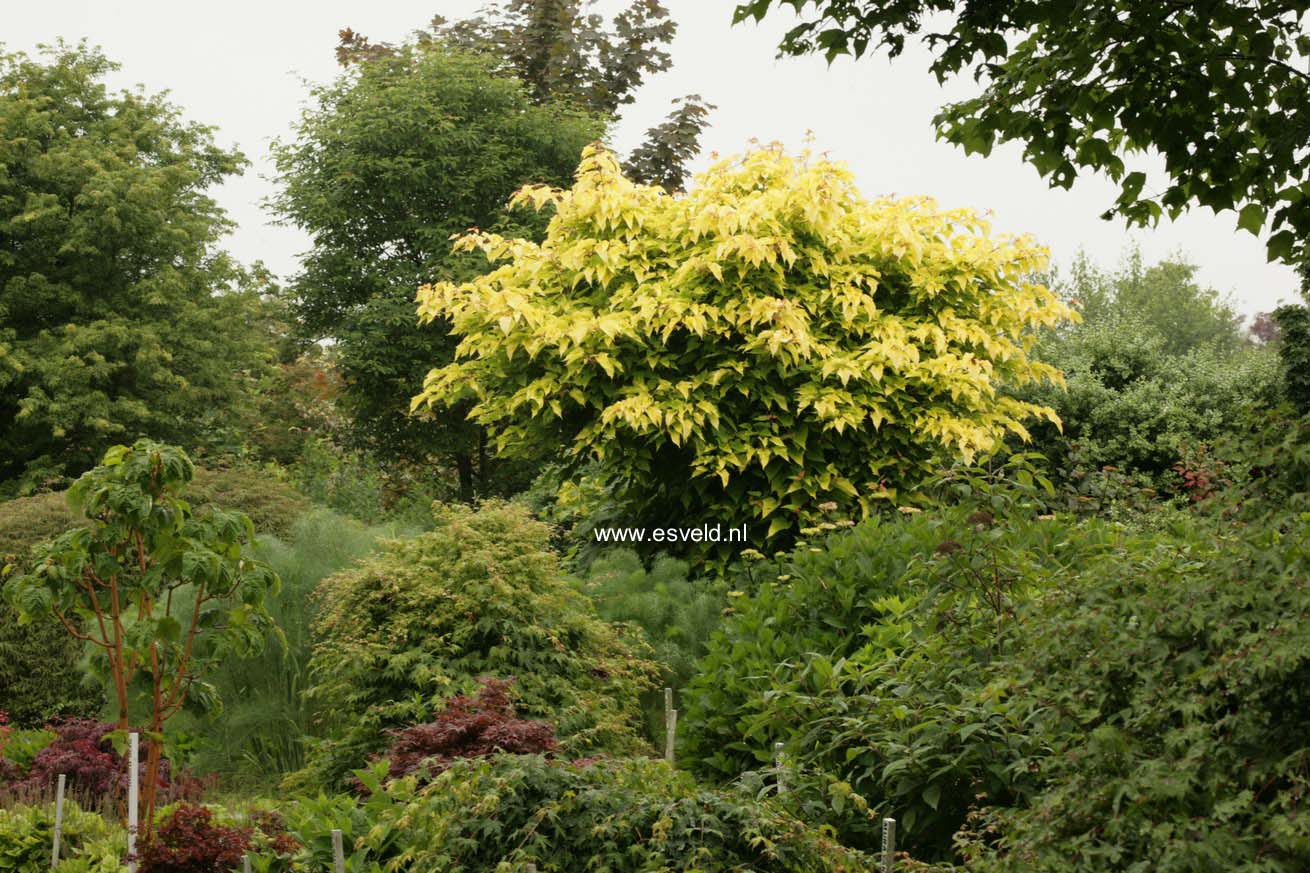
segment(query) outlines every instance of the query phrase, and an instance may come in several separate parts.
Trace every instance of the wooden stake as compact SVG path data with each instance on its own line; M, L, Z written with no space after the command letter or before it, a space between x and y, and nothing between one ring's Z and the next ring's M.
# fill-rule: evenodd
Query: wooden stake
M137 873L136 844L138 827L139 803L139 734L132 731L129 735L129 779L127 840L129 873Z
M894 861L896 830L896 822L894 818L887 817L883 819L882 838L882 848L880 869L881 873L892 873L894 866Z
M334 873L345 873L345 861L342 834L341 829L333 829L331 833L332 839Z
M243 857L243 873L252 873L252 867L250 855L246 854Z
M783 752L784 744L780 741L774 743L776 778L776 789L778 794L782 794L785 789L783 769Z
M666 761L672 765L675 760L675 742L677 711L673 707L673 690L669 687L665 687L664 692L665 726L666 731L665 754Z
M57 866L59 861L63 816L63 809L66 781L66 774L59 774L57 780L57 789L55 805L55 816L51 865L52 869Z

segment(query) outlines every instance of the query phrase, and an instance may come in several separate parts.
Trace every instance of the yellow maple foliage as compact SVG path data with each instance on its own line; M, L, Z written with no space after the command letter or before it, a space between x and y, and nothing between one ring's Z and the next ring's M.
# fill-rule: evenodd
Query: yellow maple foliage
M572 189L523 188L516 203L555 210L541 244L479 232L460 237L457 248L483 251L496 267L470 282L425 285L417 295L422 320L449 319L460 340L456 362L430 372L413 408L473 398L471 417L489 427L501 452L537 454L548 445L570 462L593 463L631 509L633 523L667 523L691 519L749 524L759 545L780 546L828 502L854 517L869 514L949 458L971 459L1011 433L1026 437L1025 420L1038 416L1059 423L1051 409L1017 400L1003 389L1035 380L1061 381L1060 372L1029 358L1035 330L1076 316L1049 290L1031 279L1047 265L1047 252L1030 238L995 235L984 218L971 210L941 208L928 197L864 199L845 165L771 147L717 162L683 196L628 181L613 154L596 145L586 150Z

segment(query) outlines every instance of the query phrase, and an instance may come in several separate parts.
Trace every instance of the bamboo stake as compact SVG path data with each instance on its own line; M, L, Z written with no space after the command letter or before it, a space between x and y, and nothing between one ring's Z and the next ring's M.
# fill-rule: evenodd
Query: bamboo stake
M66 782L66 774L58 774L55 806L55 815L53 841L51 868L54 869L58 864L59 860L63 818L63 810Z
M880 869L881 873L892 873L894 866L894 861L896 830L896 822L894 818L887 817L883 819L882 838L882 848Z
M673 708L673 690L668 686L664 690L665 728L666 732L665 753L665 760L672 765L675 760L675 741L677 717L677 710Z
M129 873L137 873L136 845L138 825L139 785L139 734L132 731L129 735L129 783L127 840Z
M341 829L333 829L331 833L332 835L332 841L334 873L345 873L345 861L342 834Z

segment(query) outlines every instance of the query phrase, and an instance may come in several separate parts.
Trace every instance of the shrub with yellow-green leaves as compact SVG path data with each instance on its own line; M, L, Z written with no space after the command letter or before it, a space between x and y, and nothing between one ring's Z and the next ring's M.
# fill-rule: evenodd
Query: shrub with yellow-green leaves
M388 731L430 721L455 695L475 692L482 678L513 679L510 694L518 717L552 723L564 756L649 752L642 734L641 694L654 686L659 668L644 657L650 651L632 627L603 622L588 599L565 576L560 558L550 550L550 529L518 505L489 501L476 510L461 506L446 506L435 515L435 529L411 538L388 541L354 567L322 580L316 593L315 646L310 665L309 700L316 706L318 740L311 744L308 767L290 778L292 786L311 789L348 784L349 773L389 745Z
M471 418L488 427L502 452L530 454L555 445L572 464L594 462L634 523L720 522L749 525L755 544L781 545L828 503L853 516L867 516L947 458L974 456L1010 433L1026 438L1025 419L1055 416L1049 409L1005 395L1000 386L1059 378L1058 371L1029 359L1033 330L1072 315L1049 290L1028 279L1046 265L1046 252L1030 239L991 235L985 219L968 210L943 210L928 198L866 200L843 165L768 148L717 163L682 197L627 181L613 155L595 146L587 150L571 190L529 186L516 195L516 203L555 209L543 243L474 232L459 239L456 248L482 251L498 267L471 282L427 285L418 292L420 317L448 321L461 338L456 361L429 373L415 408L472 400Z

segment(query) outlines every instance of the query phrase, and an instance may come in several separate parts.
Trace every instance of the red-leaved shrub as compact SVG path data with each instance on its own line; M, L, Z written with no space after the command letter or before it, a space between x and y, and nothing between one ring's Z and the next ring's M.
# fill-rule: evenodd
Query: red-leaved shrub
M262 855L271 854L280 857L289 857L295 854L302 846L299 840L287 831L285 818L280 813L270 810L255 810L250 813L249 820L253 828L252 837L257 852Z
M439 772L454 759L483 757L499 752L514 754L532 754L554 751L557 747L554 728L544 721L524 720L516 717L509 693L512 680L480 679L481 688L476 696L459 695L449 699L445 708L429 723L392 731L392 745L385 756L390 762L389 775L394 778L421 771Z
M38 791L54 785L59 774L66 774L70 788L80 799L95 802L125 796L128 781L127 764L106 737L116 729L114 724L83 718L70 718L48 727L57 737L36 755L26 775L14 783L21 790ZM160 788L166 797L193 793L190 779L179 785L170 784L168 759L160 761ZM139 764L144 771L145 763Z
M21 775L17 765L5 757L6 748L13 729L9 724L9 714L4 710L0 710L0 785L17 778Z
M158 825L150 841L140 854L139 873L227 873L240 866L242 857L251 848L251 835L248 829L214 824L210 809L185 802L175 807Z

